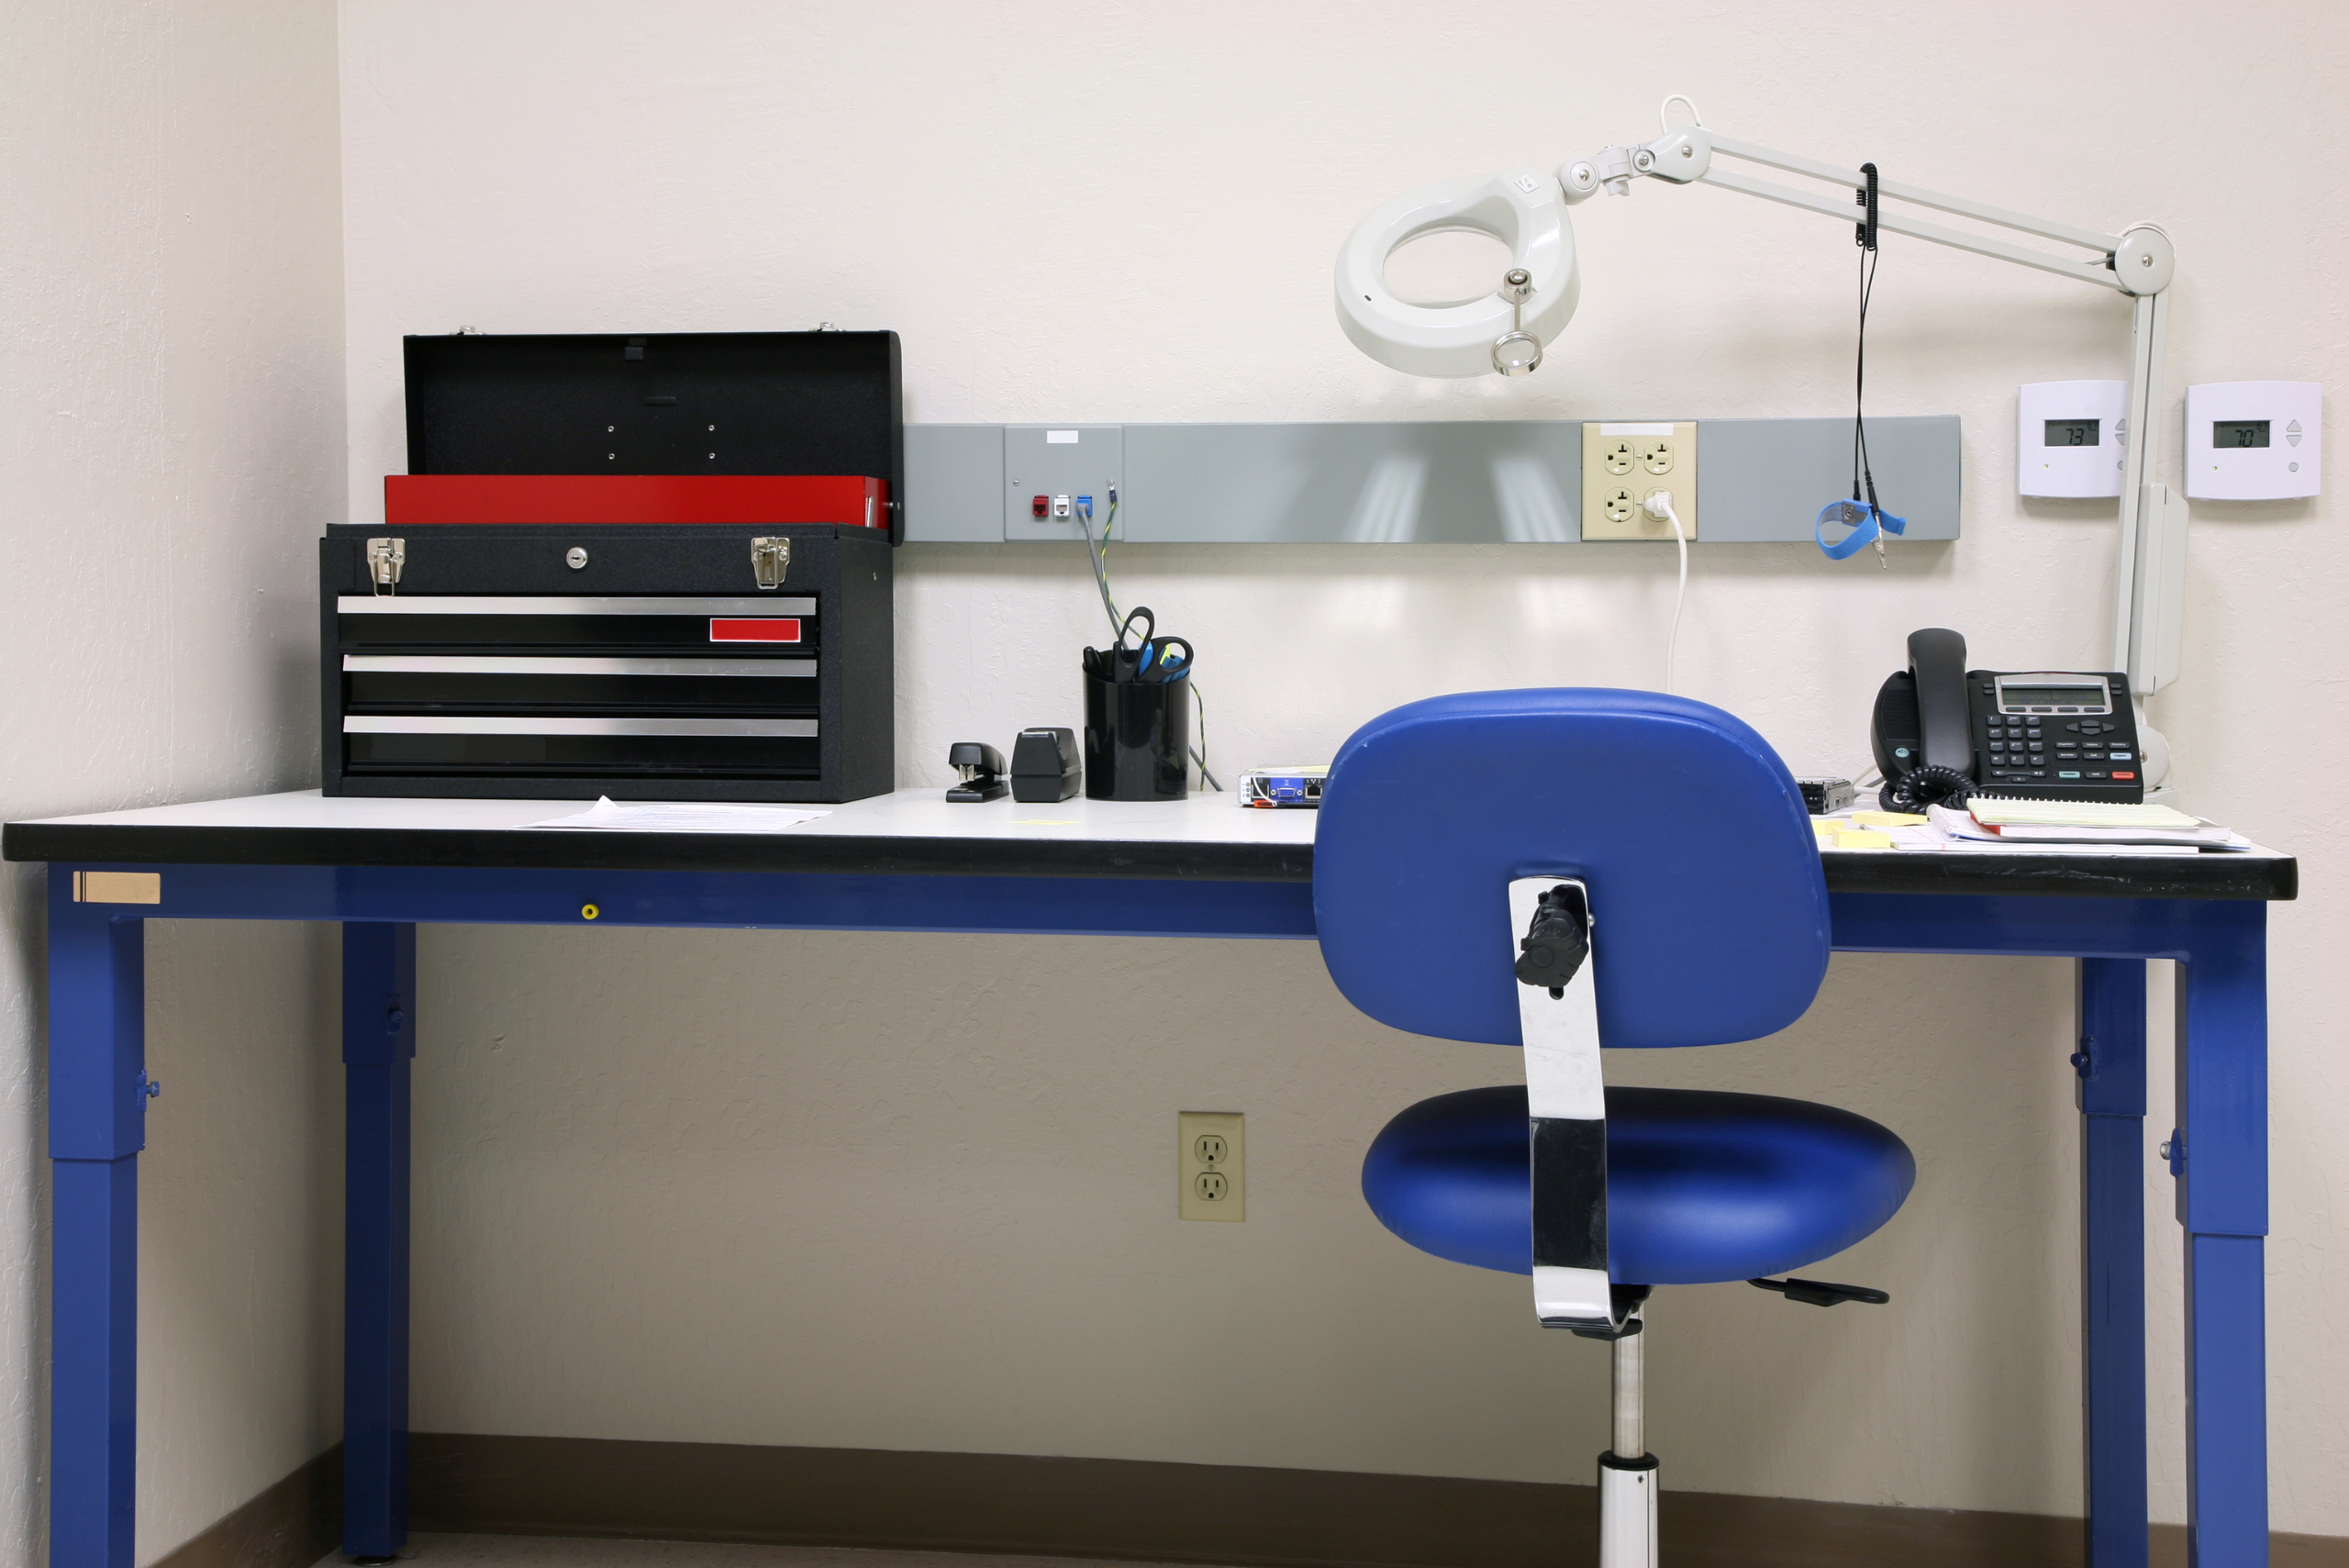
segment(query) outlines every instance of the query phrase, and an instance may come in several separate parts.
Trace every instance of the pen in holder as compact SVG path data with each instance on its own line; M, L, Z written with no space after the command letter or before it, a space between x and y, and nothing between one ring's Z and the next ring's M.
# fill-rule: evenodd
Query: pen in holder
M1141 648L1085 649L1083 663L1085 687L1085 788L1087 798L1126 800L1178 800L1188 795L1190 729L1190 647L1179 639L1145 639Z

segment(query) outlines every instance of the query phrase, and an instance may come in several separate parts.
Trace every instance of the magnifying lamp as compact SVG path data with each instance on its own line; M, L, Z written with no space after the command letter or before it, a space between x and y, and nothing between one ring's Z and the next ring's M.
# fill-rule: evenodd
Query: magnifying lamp
M1578 277L1566 209L1599 191L1628 196L1635 180L1719 185L1854 224L1870 178L1855 171L1720 136L1700 123L1670 124L1674 95L1665 99L1664 135L1644 144L1608 146L1548 172L1519 168L1491 179L1431 184L1397 197L1365 217L1340 250L1335 274L1336 306L1346 336L1369 357L1396 369L1420 376L1523 375L1534 371L1577 305ZM2074 278L2132 298L2132 340L2111 668L2127 671L2148 753L2148 784L2160 784L2167 754L2141 716L2143 700L2178 674L2186 507L2154 475L2163 422L2154 417L2175 252L2161 228L2143 222L2112 236L1888 181L1876 181L1878 196L2087 251L2087 256L2063 255L1991 234L1950 228L1898 213L1868 214L1880 229ZM1427 234L1463 230L1488 236L1509 249L1510 263L1492 294L1452 305L1407 304L1386 284L1386 263L1398 248ZM1731 158L1842 186L1841 191L1804 189L1755 178L1726 165Z
M1578 277L1564 200L1554 177L1520 168L1483 182L1460 181L1431 185L1391 200L1366 217L1342 249L1337 264L1336 293L1341 322L1349 339L1372 358L1401 371L1424 376L1457 377L1486 373L1525 375L1539 366L1543 347L1562 330L1577 303ZM1509 249L1510 260L1493 294L1465 302L1433 306L1408 303L1396 295L1386 280L1387 259L1401 246L1430 234L1464 231L1490 236Z

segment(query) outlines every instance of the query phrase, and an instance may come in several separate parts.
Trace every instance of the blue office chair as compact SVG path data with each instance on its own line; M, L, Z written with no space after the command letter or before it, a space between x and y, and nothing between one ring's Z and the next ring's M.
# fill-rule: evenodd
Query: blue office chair
M1363 1191L1377 1218L1413 1247L1458 1262L1531 1275L1541 1321L1613 1343L1613 1443L1599 1460L1602 1568L1653 1568L1657 1462L1644 1446L1642 1305L1653 1285L1749 1280L1812 1305L1888 1300L1882 1291L1773 1275L1827 1258L1872 1234L1897 1212L1915 1182L1911 1151L1887 1129L1839 1108L1760 1095L1601 1086L1598 1048L1694 1046L1749 1040L1785 1029L1809 1007L1831 951L1829 908L1819 856L1798 787L1773 750L1740 720L1709 706L1647 692L1567 689L1467 694L1414 703L1369 722L1344 744L1329 775L1316 834L1314 900L1320 946L1332 978L1353 1005L1394 1028L1437 1038L1524 1046L1526 1083L1442 1095L1404 1110L1376 1137L1363 1166Z

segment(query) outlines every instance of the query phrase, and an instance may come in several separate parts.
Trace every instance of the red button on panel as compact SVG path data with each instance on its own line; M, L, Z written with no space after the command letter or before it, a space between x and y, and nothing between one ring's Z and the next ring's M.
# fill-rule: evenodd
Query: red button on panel
M709 639L713 642L796 643L801 641L801 621L796 618L731 618L713 617L709 624Z
M2111 778L2115 781L2135 781L2138 776L2134 771L2123 772L2116 771L2111 773Z

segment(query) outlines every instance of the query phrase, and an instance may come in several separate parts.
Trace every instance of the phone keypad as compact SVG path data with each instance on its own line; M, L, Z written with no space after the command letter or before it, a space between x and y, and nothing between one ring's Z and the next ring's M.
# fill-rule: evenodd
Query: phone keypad
M1987 783L2012 783L2048 777L2046 751L2048 747L2042 719L2034 716L1993 714L1987 717L1985 747L1988 754Z
M2135 756L2123 726L2101 717L2076 717L2079 708L2037 713L1988 713L1981 716L1984 784L2040 787L2042 781L2077 787L2132 784Z

